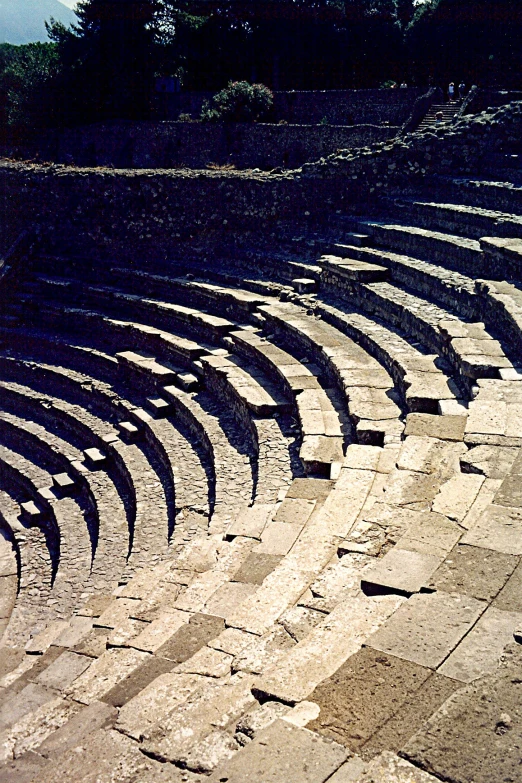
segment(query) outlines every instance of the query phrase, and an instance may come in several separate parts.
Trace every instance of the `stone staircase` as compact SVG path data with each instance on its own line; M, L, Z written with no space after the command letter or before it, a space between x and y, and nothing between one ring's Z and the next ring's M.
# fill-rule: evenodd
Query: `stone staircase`
M322 233L283 234L234 254L184 259L143 271L117 264L94 270L77 259L40 254L12 297L5 295L0 326L0 580L2 641L0 648L0 779L6 783L219 781L260 783L483 782L518 779L519 755L513 750L521 725L522 525L520 492L522 432L521 314L522 206L516 185L471 178L439 181L437 201L428 190L408 199L383 199L378 215L334 216Z
M436 104L432 105L416 130L421 132L430 128L438 124L438 114L442 115L441 120L442 123L450 123L456 115L459 109L460 104L455 102L451 103Z

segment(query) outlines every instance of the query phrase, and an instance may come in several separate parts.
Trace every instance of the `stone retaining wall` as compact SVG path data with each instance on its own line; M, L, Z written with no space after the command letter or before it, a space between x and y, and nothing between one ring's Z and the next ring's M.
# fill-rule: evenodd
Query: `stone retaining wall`
M51 247L61 247L85 256L144 260L179 255L181 242L190 241L193 249L204 244L218 232L226 234L220 240L236 239L244 232L263 230L266 239L283 222L291 222L294 227L322 221L336 211L361 211L381 193L388 195L395 188L406 194L425 184L432 175L457 176L479 171L483 161L511 139L519 137L522 125L522 103L517 103L488 115L462 120L449 130L442 128L411 135L397 141L343 153L285 174L195 171L123 171L23 164L5 161L0 164L0 189L4 219L1 229L0 246L4 248L23 230L34 225L43 227Z
M340 149L358 147L390 139L397 135L399 127L367 125L349 127L328 125L285 125L241 123L227 124L172 122L150 123L114 122L106 124L98 124L48 133L42 139L5 151L29 159L38 155L41 160L85 166L114 166L118 168L204 168L208 166L229 164L241 169L256 168L267 170L278 167L293 168L336 152Z

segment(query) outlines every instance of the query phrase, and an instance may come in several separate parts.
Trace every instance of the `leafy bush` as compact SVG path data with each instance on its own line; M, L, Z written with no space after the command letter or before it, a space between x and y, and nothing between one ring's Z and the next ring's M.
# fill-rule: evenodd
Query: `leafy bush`
M251 84L245 81L231 81L226 88L214 95L211 103L205 101L201 115L201 119L208 122L252 122L264 118L273 104L273 95L269 88L261 84Z

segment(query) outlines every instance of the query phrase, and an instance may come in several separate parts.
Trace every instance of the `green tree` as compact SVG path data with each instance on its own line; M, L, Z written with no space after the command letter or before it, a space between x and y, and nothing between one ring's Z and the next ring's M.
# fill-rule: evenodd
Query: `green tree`
M33 43L16 47L7 43L0 45L0 122L4 129L10 127L26 132L58 123L57 106L58 108L57 93L61 68L57 47L52 44Z
M81 0L77 7L78 24L66 30L63 25L53 23L48 26L50 38L57 43L60 56L67 70L68 80L64 85L73 120L120 118L137 119L147 117L150 111L156 65L155 19L160 6L160 0Z

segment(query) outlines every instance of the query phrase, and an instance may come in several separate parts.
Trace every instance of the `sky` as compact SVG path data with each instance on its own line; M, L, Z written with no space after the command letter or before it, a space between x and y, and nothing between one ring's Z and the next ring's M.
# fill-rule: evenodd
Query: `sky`
M59 1L70 8L75 8L73 7L77 4L77 0L61 0Z

